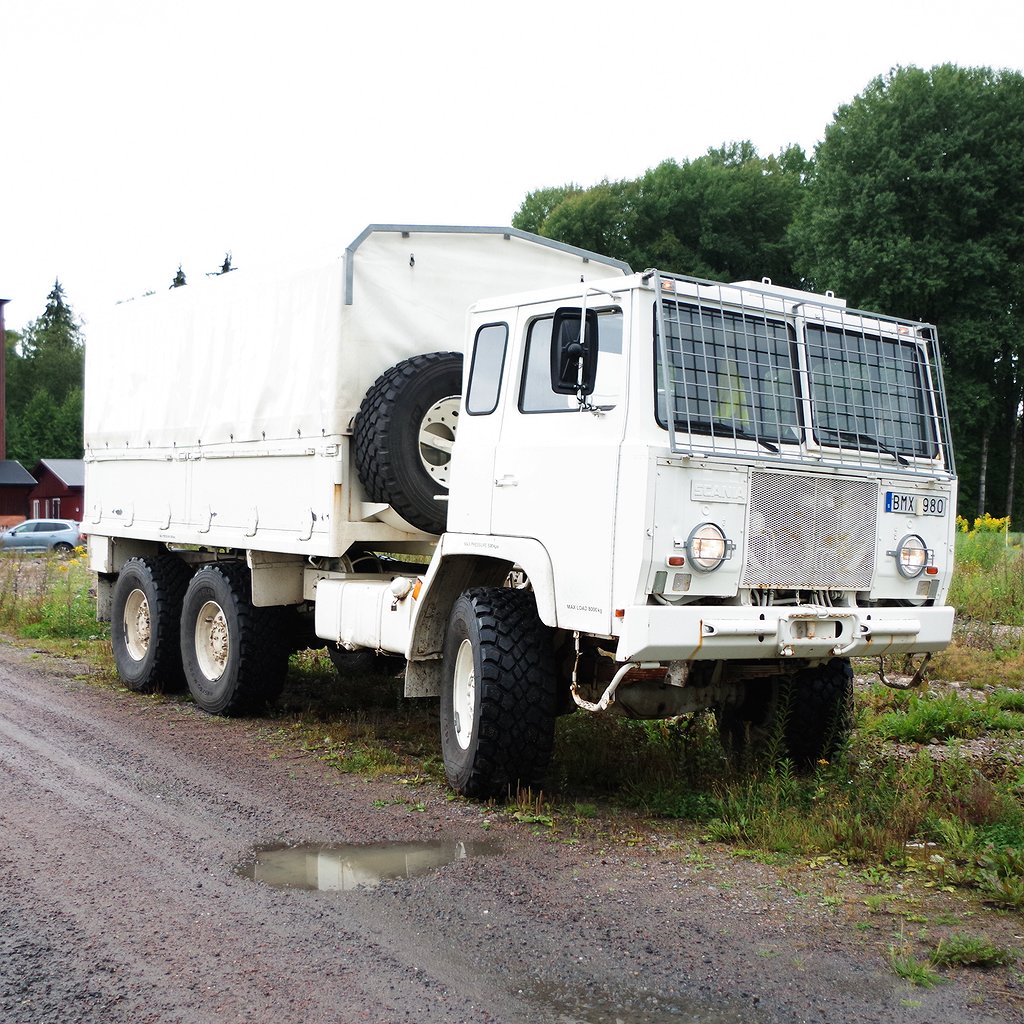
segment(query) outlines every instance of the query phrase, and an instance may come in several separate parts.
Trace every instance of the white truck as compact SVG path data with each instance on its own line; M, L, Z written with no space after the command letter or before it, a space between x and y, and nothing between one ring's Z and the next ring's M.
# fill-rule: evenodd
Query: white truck
M343 670L382 654L404 656L406 696L440 696L441 740L448 781L460 793L481 796L539 782L550 758L557 715L576 709L662 719L713 707L727 745L744 749L771 737L800 762L826 756L846 738L852 689L851 656L934 653L950 641L954 611L945 602L953 561L956 482L935 329L927 325L848 309L841 299L752 282L724 284L647 271L513 229L401 226L368 227L335 264L275 282L233 274L119 307L107 326L91 330L86 353L86 524L102 619L110 619L114 657L124 684L139 691L186 682L200 708L223 715L255 710L278 695L292 649L327 643Z

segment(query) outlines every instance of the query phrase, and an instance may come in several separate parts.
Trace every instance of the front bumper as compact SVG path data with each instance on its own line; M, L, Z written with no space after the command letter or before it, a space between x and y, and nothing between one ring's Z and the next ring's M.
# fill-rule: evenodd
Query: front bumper
M835 608L820 606L639 606L627 607L622 618L617 654L618 661L706 660L851 657L875 657L892 653L923 653L943 650L951 640L954 615L953 607L859 608Z

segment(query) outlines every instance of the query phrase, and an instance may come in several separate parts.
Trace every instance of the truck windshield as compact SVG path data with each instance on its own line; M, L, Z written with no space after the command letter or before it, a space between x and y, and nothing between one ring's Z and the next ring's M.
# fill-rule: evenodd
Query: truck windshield
M666 301L664 320L666 328L669 369L668 388L672 397L675 430L693 434L754 440L766 446L799 441L799 423L794 367L794 336L791 327L782 321ZM666 427L664 374L659 366L658 397L658 420Z
M763 450L777 455L784 445L810 444L839 453L834 458L845 463L862 463L865 456L889 458L900 467L910 466L909 457L936 458L940 448L936 419L937 400L920 339L896 336L897 325L884 325L875 333L860 330L860 322L835 326L806 321L800 338L796 323L758 311L735 310L663 298L661 319L666 333L667 374L663 368L656 321L657 396L656 413L659 423L667 428L670 407L674 433L713 440L687 442L687 447L739 455L738 441L753 441Z
M902 455L934 457L937 448L926 383L926 374L919 346L912 341L866 334L809 323L806 330L808 360L815 439L824 445L848 445Z

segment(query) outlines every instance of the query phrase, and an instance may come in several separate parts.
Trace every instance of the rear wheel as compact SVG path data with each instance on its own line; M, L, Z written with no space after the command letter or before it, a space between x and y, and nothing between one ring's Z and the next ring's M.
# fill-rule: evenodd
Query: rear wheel
M170 555L148 558L134 558L125 563L117 579L112 596L111 627L112 650L118 673L127 688L139 692L180 690L184 683L178 634L182 601L188 579L188 566Z
M260 609L252 606L248 571L242 564L216 563L200 568L189 584L184 599L181 618L181 657L190 692L200 709L212 714L237 715L260 710L280 693L287 670L288 649L276 609Z
M797 673L791 680L789 708L786 723L786 739L791 758L798 764L812 764L822 759L831 759L846 743L852 730L854 718L853 693L853 672L849 659L834 658L826 664Z
M444 680L441 697L441 742L447 777L454 790L467 796L484 797L505 794L521 786L538 786L548 765L552 751L557 705L557 687L550 630L539 621L533 592L500 588L474 588L463 593L452 608L444 649Z

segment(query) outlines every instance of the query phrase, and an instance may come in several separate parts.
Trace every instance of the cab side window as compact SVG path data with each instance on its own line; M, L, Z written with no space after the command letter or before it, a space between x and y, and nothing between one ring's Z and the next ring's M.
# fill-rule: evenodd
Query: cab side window
M519 403L520 410L525 413L577 411L579 406L575 396L557 394L552 391L550 383L550 366L553 316L543 316L533 321L528 329L525 363ZM624 381L622 371L622 347L623 317L620 308L598 309L599 325L599 350L596 386L591 400L594 405L606 409L612 408L621 400Z
M508 326L504 323L483 325L477 332L474 343L466 401L466 412L471 415L484 415L492 413L497 407L508 341Z

